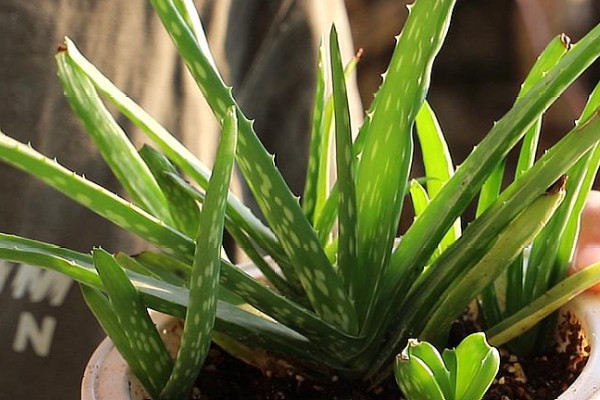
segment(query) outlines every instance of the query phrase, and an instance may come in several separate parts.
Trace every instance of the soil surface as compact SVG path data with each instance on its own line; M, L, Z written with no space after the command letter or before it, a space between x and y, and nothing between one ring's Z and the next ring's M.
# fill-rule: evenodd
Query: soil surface
M213 345L191 398L197 400L398 400L404 399L394 381L390 378L381 386L370 392L355 384L342 381L336 378L328 382L312 380L300 374L290 371L284 376L275 376L269 371L261 371L229 355L218 347ZM571 319L563 322L560 329L563 342L567 343L565 352L552 352L534 357L517 357L502 349L500 371L492 386L485 395L484 400L548 400L555 399L576 379L587 360L587 349L585 341L579 333L577 322ZM463 321L455 325L452 336L458 339L473 331L473 327Z

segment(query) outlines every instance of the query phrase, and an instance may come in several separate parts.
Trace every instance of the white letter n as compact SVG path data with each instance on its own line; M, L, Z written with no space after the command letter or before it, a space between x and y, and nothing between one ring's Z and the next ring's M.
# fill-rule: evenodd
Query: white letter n
M26 351L28 343L30 343L36 355L43 357L47 356L49 353L56 325L56 318L48 316L44 317L40 327L37 323L33 315L28 312L23 312L20 316L15 337L13 344L13 351L22 353Z

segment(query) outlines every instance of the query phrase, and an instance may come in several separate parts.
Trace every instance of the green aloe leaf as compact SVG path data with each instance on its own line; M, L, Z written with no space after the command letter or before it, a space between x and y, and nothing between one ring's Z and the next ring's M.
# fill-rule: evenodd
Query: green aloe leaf
M166 157L159 152L148 145L144 145L138 152L150 169L167 200L167 204L175 227L180 231L190 237L195 237L198 231L199 217L199 209L195 201L182 189L171 180L167 174L178 174L177 170Z
M304 193L302 197L303 203L303 209L308 219L314 224L315 222L315 211L317 208L317 191L320 171L322 167L320 162L322 152L327 149L323 144L324 129L325 109L325 55L324 42L320 42L319 51L316 90L312 117L311 140L309 150L309 156Z
M445 183L454 173L454 168L451 156L441 128L433 110L427 101L425 101L416 117L415 123L417 135L423 156L423 160L427 182L427 189L428 197L432 198L437 195ZM444 237L438 247L438 251L443 251L461 235L461 223L460 218L457 218L452 227Z
M25 171L32 175L115 224L174 254L178 254L185 258L190 257L193 251L193 243L190 239L134 205L127 202L118 196L91 182L60 165L54 160L50 160L33 149L5 135L0 132L0 158L15 167Z
M274 284L282 293L290 294L292 298L297 297L301 291L301 287L298 282L294 279L295 275L289 264L275 258L284 275L288 280L282 278L277 273L264 259L259 250L255 246L252 240L247 233L242 230L232 219L226 217L226 229L232 236L236 242L246 254L255 264L270 282ZM204 202L204 194L192 186L178 175L174 174L168 174L169 179L184 191L192 198L201 203ZM289 283L290 279L293 284Z
M445 397L448 398L451 394L453 390L453 383L450 379L450 372L444 364L444 361L442 357L434 346L427 342L420 342L413 339L410 339L407 346L410 356L419 358L431 371L435 380Z
M522 85L517 98L517 102L524 98L531 89L543 78L546 73L556 65L569 49L569 40L565 35L560 35L550 42L538 58ZM519 308L523 301L524 290L523 285L524 278L523 273L523 257L519 256L507 270L506 281L506 293L511 295L505 296L506 302L505 309L508 314ZM524 136L515 173L516 179L534 164L541 128L542 118L538 118L535 122L527 131ZM497 197L501 186L504 173L504 164L500 164L481 190L477 213L480 215ZM495 288L491 285L483 291L483 308L491 309L488 313L489 324L498 322L498 313L493 309L499 309L499 301L496 297ZM567 193L567 197L571 194L569 189Z
M0 233L0 258L10 261L20 263L25 263L31 265L39 265L66 275L81 283L97 288L102 288L100 280L95 269L92 264L91 256L64 249L58 246L43 243L23 238L17 236Z
M129 97L121 91L111 82L92 64L82 55L73 43L67 38L65 42L68 57L75 63L81 73L86 75L100 92L153 141L157 144L166 156L171 160L186 174L202 187L206 189L210 175L210 170L170 133ZM255 238L262 248L267 250L277 261L285 259L284 253L274 234L234 195L230 193L228 197L228 205L227 212L236 223Z
M592 286L600 282L600 263L596 263L570 276L554 286L544 294L524 307L519 311L488 330L488 335L492 344L496 346L500 346L526 332L546 317L551 314L572 299Z
M327 243L338 216L339 190L336 182L332 188L330 193L325 202L315 224L315 229L321 243L323 244Z
M153 364L153 360L142 359L136 348L135 341L132 341L123 328L116 313L112 304L100 290L84 285L80 285L83 296L86 303L100 324L107 335L111 340L135 376L139 379L143 386L156 396L159 392L156 391L154 379L147 372L148 363Z
M59 51L56 56L58 71L66 97L88 132L105 160L115 175L136 203L159 219L170 224L171 220L165 197L149 169L139 155L131 142L101 101L93 85L87 77L77 72L76 67L64 51Z
M180 398L189 392L195 382L210 348L212 330L214 325L218 295L221 255L227 195L233 169L237 144L238 126L235 109L231 107L225 118L216 157L215 164L206 194L202 209L190 282L190 294L181 343L173 371L161 394L165 398Z
M191 270L191 265L164 254L149 251L145 251L135 255L132 257L139 263L143 265L147 269L159 273L158 271L177 277L186 282L189 282Z
M313 312L303 307L287 298L276 293L252 278L235 266L223 261L221 268L221 285L245 300L251 305L276 320L308 338L312 341L319 344L324 351L337 355L344 360L358 350L361 342L361 338L349 335L338 328L326 322Z
M427 101L425 101L415 119L417 136L423 155L423 162L425 169L427 181L427 190L429 197L434 197L440 191L444 184L454 174L454 168L451 156L441 128L433 110Z
M193 34L199 46L205 50L210 56L210 53L207 39L205 35L201 20L198 14L193 0L173 0L173 3L184 20L188 28ZM216 64L211 55L208 60L216 69Z
M568 194L565 202L552 222L552 231L548 228L542 232L534 245L530 260L530 268L527 272L525 286L525 291L529 296L525 302L535 299L555 283L551 279L562 279L566 273L567 263L561 266L555 272L554 267L559 248L556 244L562 242L564 233L568 228L568 224L577 224L582 208L576 208L578 204L584 203L592 186L584 185L589 170L594 175L598 168L598 162L592 162L593 158L598 158L597 144L569 170L567 185ZM578 120L577 125L586 123L600 107L600 85L597 85Z
M406 349L396 358L395 369L395 377L396 381L407 400L448 400L436 380L434 374L427 364L418 357L415 357L410 354L410 346L415 345L410 340Z
M316 187L317 187L316 204L314 219L314 223L324 217L329 221L332 217L334 221L337 216L337 197L331 201L335 202L334 213L328 217L322 214L326 211L331 211L330 209L326 210L324 209L329 202L330 194L330 171L332 156L331 136L335 118L334 95L330 93L325 102L324 110L323 131L321 137L321 149ZM345 81L348 82L353 76L354 71L361 57L362 53L360 49L356 54L346 65L344 69L344 73ZM331 63L322 62L322 65L325 71L331 69ZM325 54L328 50L323 47L324 60L329 61Z
M517 98L518 101L524 98L527 94L564 56L570 48L570 40L566 35L562 34L552 40L540 55L523 83ZM534 124L527 132L523 138L523 142L517 164L515 175L516 179L534 164L541 127L541 117Z
M566 259L559 256L562 248L567 250L569 255L573 255L575 243L574 237L569 234L577 229L581 213L600 163L600 154L597 144L568 171L567 195L565 200L548 226L542 231L533 244L524 278L521 301L515 304L515 300L508 301L507 316L511 315L537 298L566 276L568 266L571 258ZM510 344L511 348L522 354L545 348L553 338L546 332L554 329L555 321L548 320L544 323L549 327L539 326L529 332ZM596 111L600 105L600 84L594 91L588 101L577 124L585 123Z
M356 292L360 294L358 304L360 317L365 317L370 310L380 279L388 264L404 198L403 194L408 184L408 177L412 160L413 144L411 132L417 114L425 98L430 82L431 67L445 37L455 0L420 0L411 7L410 14L400 35L388 70L383 83L376 96L376 100L357 173L358 229L360 233L358 247L359 261L357 274L364 277Z
M374 327L382 326L380 318L401 318L403 313L398 313L398 307L410 286L420 274L421 269L455 219L465 209L487 177L528 129L579 74L583 72L600 54L600 26L593 30L568 52L555 67L546 74L530 91L526 96L501 119L475 149L432 201L427 209L405 234L399 247L394 253L384 280L383 294L379 297L386 299L374 314L378 316L370 325ZM515 212L520 212L527 201L520 206L514 205L508 214L513 218ZM521 182L515 188L524 189L523 175L517 182ZM552 165L541 169L556 170L563 168ZM513 196L515 190L506 195L506 189L501 197ZM487 224L487 218L479 218L480 224ZM575 160L582 155L566 154ZM586 145L586 151L595 142ZM505 208L499 205L496 209ZM565 164L559 161L555 164ZM555 180L559 177L553 174ZM564 160L570 164L570 160Z
M177 286L187 286L187 280L173 272L168 270L162 265L143 263L134 258L122 253L117 253L114 257L122 267L157 280L162 281Z
M419 217L423 213L430 201L427 191L417 180L414 179L410 181L409 191L415 215L415 219ZM428 263L429 264L435 260L439 256L440 252L440 247L434 253Z
M350 123L350 116L347 92L336 29L332 27L330 35L330 51L333 88L333 94L335 113L335 131L337 172L340 191L338 208L339 212L338 269L351 296L358 284L357 263L356 193L354 183L354 173L353 169L354 161L352 155L352 135Z
M168 0L151 0L152 4L169 32L183 59L217 118L222 119L226 110L233 105L237 109L240 131L237 157L240 169L263 214L276 235L291 262L313 308L324 319L350 333L357 332L358 326L354 307L344 289L343 283L331 265L310 223L280 173L275 167L273 157L267 153L253 129L252 122L245 117L232 96L232 90L225 85L219 73L209 61L209 52L200 46L173 5Z
M425 189L418 181L413 179L410 183L409 191L413 205L415 216L417 219L421 213L425 210L430 201L428 193Z
M522 85L518 94L516 102L525 97L528 93L558 62L566 53L569 47L569 41L566 36L562 35L552 40L538 58ZM535 159L541 126L542 119L538 118L532 126L525 133L516 171L516 177L520 176L526 169L530 168ZM504 175L505 161L502 161L496 168L482 187L476 214L479 215L497 198L501 188Z
M500 356L498 351L487 343L483 333L474 333L462 340L458 347L454 350L445 350L442 356L446 364L449 368L451 377L450 379L454 388L454 396L450 398L457 400L480 400L492 383L499 369L500 363Z
M460 276L439 296L439 300L432 309L432 313L426 317L420 316L428 321L420 336L426 340L434 340L438 338L439 332L444 332L476 296L490 283L503 272L510 263L522 252L523 248L531 243L536 236L548 222L565 197L564 187L552 187L550 191L542 195L528 206L525 210L510 222L498 235L496 239L480 260L470 267ZM439 294L439 287L434 286L429 288Z
M217 319L215 325L215 330L233 337L254 343L258 347L280 355L314 363L320 363L338 370L345 370L338 360L304 337L286 326L251 312L239 308L234 304L229 304L225 290L221 290L217 310ZM80 283L101 290L105 290L94 266L91 256L75 252L51 245L15 236L0 233L0 258L13 262L29 264L57 271L71 277ZM161 282L129 271L129 278L140 293L145 304L150 308L179 317L185 316L189 293L187 289ZM141 253L145 261L157 254ZM166 256L158 255L168 262ZM275 307L280 306L275 302ZM255 281L248 277L251 282ZM233 269L238 269L229 265Z
M433 399L448 400L480 400L492 382L499 369L500 359L498 351L487 343L483 333L474 333L464 338L457 348L453 350L445 349L442 356L430 343L410 339L402 354L396 357L395 370L396 380L401 388L403 393L408 400L429 400Z
M138 292L124 271L110 254L100 249L94 249L93 254L93 260L107 294L114 315L111 320L115 317L129 342L129 346L135 351L135 355L138 359L137 363L141 369L142 375L137 377L149 384L146 388L154 398L159 398L159 394L167 381L173 367L173 363L154 325Z
M233 293L239 295L255 307L271 316L282 323L318 342L331 342L327 345L330 352L344 354L344 357L356 349L358 341L356 337L347 335L325 322L315 314L287 298L277 294L252 278L235 266L222 260L221 281L222 286ZM165 255L149 252L144 252L134 258L144 266L158 275L162 269L166 273L185 278L189 273L190 267L182 262ZM267 265L272 274L276 273ZM194 190L195 195L200 196L198 192ZM237 235L233 233L234 238L238 239ZM256 255L264 262L258 254ZM352 346L347 346L348 342ZM181 180L178 176L176 179Z
M398 271L410 265L418 269L418 260L428 252L432 251L439 238L453 221L454 216L461 213L445 212L459 205L459 212L469 203L464 198L470 199L489 173L505 156L508 151L552 103L557 96L595 59L600 52L600 27L593 30L564 56L559 63L546 74L494 127L465 161L428 208L427 216L414 224L404 236L403 242L394 255L388 276L398 275L388 281L390 286L395 285L399 279L405 279ZM415 246L412 242L419 237L419 247ZM425 244L420 240L424 237L430 238ZM443 214L439 212L441 208L445 210Z
M435 262L427 268L411 288L408 294L404 293L402 307L394 307L394 314L390 316L394 327L386 330L393 339L383 347L387 349L377 352L382 355L379 362L363 361L373 366L373 371L378 369L400 345L408 327L413 329L424 322L423 310L432 310L439 297L439 292L430 288L441 287L447 288L460 274L465 266L482 257L491 241L495 239L501 229L537 197L539 193L542 193L562 175L600 139L600 120L597 115L590 120L574 129L543 155L541 159L503 192L495 203L487 209L485 213L471 223L457 242L446 250ZM425 212L413 225L418 224L432 207L434 198ZM366 360L373 353L367 350L377 342L373 341L371 345L363 352ZM387 302L380 304L387 307L391 304L389 298L385 298ZM406 234L400 242L405 243ZM374 339L379 337L374 335Z

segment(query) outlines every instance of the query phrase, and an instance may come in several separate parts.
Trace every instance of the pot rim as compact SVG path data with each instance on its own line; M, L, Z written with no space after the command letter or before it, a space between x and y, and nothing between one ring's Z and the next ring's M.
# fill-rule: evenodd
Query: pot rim
M582 293L565 305L562 309L575 315L580 323L585 335L591 350L586 365L581 372L579 376L557 400L600 400L600 346L598 343L598 335L600 335L600 296L589 293Z

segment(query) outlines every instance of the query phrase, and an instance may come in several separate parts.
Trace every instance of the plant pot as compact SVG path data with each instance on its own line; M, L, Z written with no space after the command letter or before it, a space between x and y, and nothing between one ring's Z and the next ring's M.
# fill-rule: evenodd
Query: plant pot
M81 396L82 400L141 400L145 398L143 389L137 380L130 372L125 362L117 352L111 341L107 338L99 346L93 354L83 376ZM600 297L589 294L582 294L562 308L562 312L574 315L580 323L591 349L587 364L577 379L557 400L600 400L600 345L597 345L600 334ZM159 329L166 331L169 324L174 324L174 319L165 315L159 314L154 317Z

